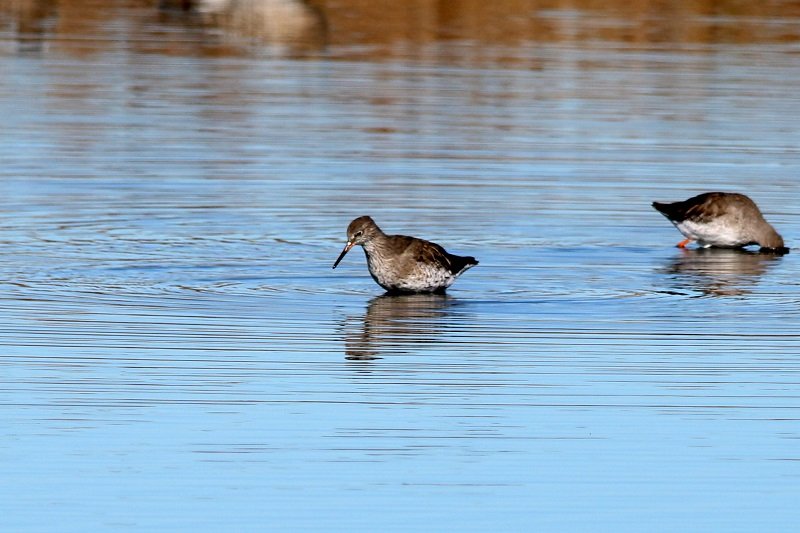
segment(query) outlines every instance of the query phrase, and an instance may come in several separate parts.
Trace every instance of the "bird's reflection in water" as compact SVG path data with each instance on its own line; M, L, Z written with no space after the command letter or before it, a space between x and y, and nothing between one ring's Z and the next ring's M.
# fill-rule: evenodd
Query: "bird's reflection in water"
M446 295L438 294L425 294L391 295L386 294L372 299L367 306L364 316L348 317L344 325L344 337L346 360L375 360L388 353L409 353L440 333L445 326L447 319L457 300Z
M160 0L161 9L178 10L194 14L203 26L222 29L223 37L271 45L282 55L289 56L300 53L321 50L325 45L327 38L327 24L321 11L302 0Z
M780 254L761 253L738 249L727 249L709 248L707 249L683 249L665 270L681 285L677 289L698 291L707 296L736 296L749 293L762 275L782 258Z

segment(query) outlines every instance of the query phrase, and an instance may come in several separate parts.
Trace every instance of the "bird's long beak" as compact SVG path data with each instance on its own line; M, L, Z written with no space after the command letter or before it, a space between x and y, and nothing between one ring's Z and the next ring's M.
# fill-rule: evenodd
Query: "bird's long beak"
M332 269L335 269L340 262L351 248L353 247L355 243L353 242L348 241L345 246L341 253L333 265Z

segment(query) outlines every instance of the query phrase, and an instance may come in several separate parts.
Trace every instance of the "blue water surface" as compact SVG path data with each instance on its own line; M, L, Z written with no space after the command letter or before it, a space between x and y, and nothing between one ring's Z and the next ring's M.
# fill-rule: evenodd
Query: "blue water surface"
M660 34L645 42L626 39L629 13L591 8L522 10L517 17L537 17L564 33L512 42L463 29L457 38L377 40L349 28L338 3L282 3L284 23L257 32L235 25L238 15L209 16L210 3L185 12L170 5L120 0L74 18L81 2L0 7L0 193L0 366L0 462L3 531L172 530L221 531L779 531L792 529L800 518L795 502L800 479L800 278L797 258L728 250L679 250L680 234L649 205L712 190L741 191L751 195L792 248L800 243L800 176L798 108L797 13L777 1L770 12L713 17L688 12L689 28L723 28L709 39ZM362 254L356 249L333 271L350 219L369 213L388 232L421 236L481 261L444 295L385 296L368 275ZM368 17L354 2L352 20Z

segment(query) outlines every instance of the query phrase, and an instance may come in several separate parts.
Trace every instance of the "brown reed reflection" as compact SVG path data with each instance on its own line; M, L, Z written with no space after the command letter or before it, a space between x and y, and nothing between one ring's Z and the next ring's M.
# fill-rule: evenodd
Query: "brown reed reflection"
M16 39L18 52L36 52L41 51L46 40L47 21L55 16L56 10L55 4L50 0L12 0L7 3L0 1L0 31L5 25L10 25L12 32Z
M781 259L781 255L755 252L737 249L700 248L702 249L685 249L666 267L666 272L673 275L674 281L679 282L679 290L691 290L709 296L738 296L750 293L761 276Z
M800 17L800 7L791 2L742 2L734 0L687 0L679 2L664 2L660 0L613 0L601 2L594 0L506 0L498 3L472 0L410 0L406 3L387 0L315 0L332 27L330 45L364 45L349 52L373 59L390 56L437 56L454 53L428 45L448 41L459 41L472 45L458 59L509 61L517 63L524 60L525 50L547 43L619 43L631 48L648 48L672 45L772 42L800 41L800 31L794 23L774 24L783 17ZM479 45L522 47L515 57L493 57L489 51Z
M382 295L370 300L364 315L360 317L347 317L344 326L344 339L346 360L370 360L377 359L388 353L401 354L410 352L438 335L444 326L445 320L456 300L448 295L432 294L411 294L407 295Z
M211 55L247 53L247 47L237 47L238 43L275 45L274 53L292 55L334 46L336 57L380 59L398 57L434 58L439 61L510 63L518 64L533 61L528 54L544 44L620 44L632 49L669 48L689 45L775 43L800 42L800 5L792 1L746 2L735 0L685 0L677 3L658 0L569 0L506 0L500 3L469 0L195 0L120 0L109 4L92 0L12 0L0 3L0 29L17 35L20 50L42 48L42 42L48 41L54 46L75 54L105 49L110 41L123 40L131 47L145 47L150 52L170 54L199 52ZM194 40L176 39L168 27L184 27ZM444 42L463 43L468 46L443 47L432 46ZM515 48L514 53L502 53L489 47ZM173 16L159 18L158 13L173 12Z

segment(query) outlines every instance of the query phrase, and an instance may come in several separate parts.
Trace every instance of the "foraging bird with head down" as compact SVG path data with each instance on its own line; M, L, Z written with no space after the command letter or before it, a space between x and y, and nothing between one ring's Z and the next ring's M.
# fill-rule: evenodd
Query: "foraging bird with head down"
M353 245L361 245L365 253L370 274L378 284L390 293L442 293L465 271L479 263L474 257L464 257L451 254L439 245L422 239L401 235L386 235L369 216L362 216L352 220L347 229L347 243L333 266L334 270Z
M757 206L749 197L739 193L709 192L692 197L686 200L672 203L653 202L652 206L670 220L686 238L677 245L680 249L695 240L701 247L739 248L753 244L760 246L761 250L779 253L786 253L790 250L785 247L783 239L765 219Z

